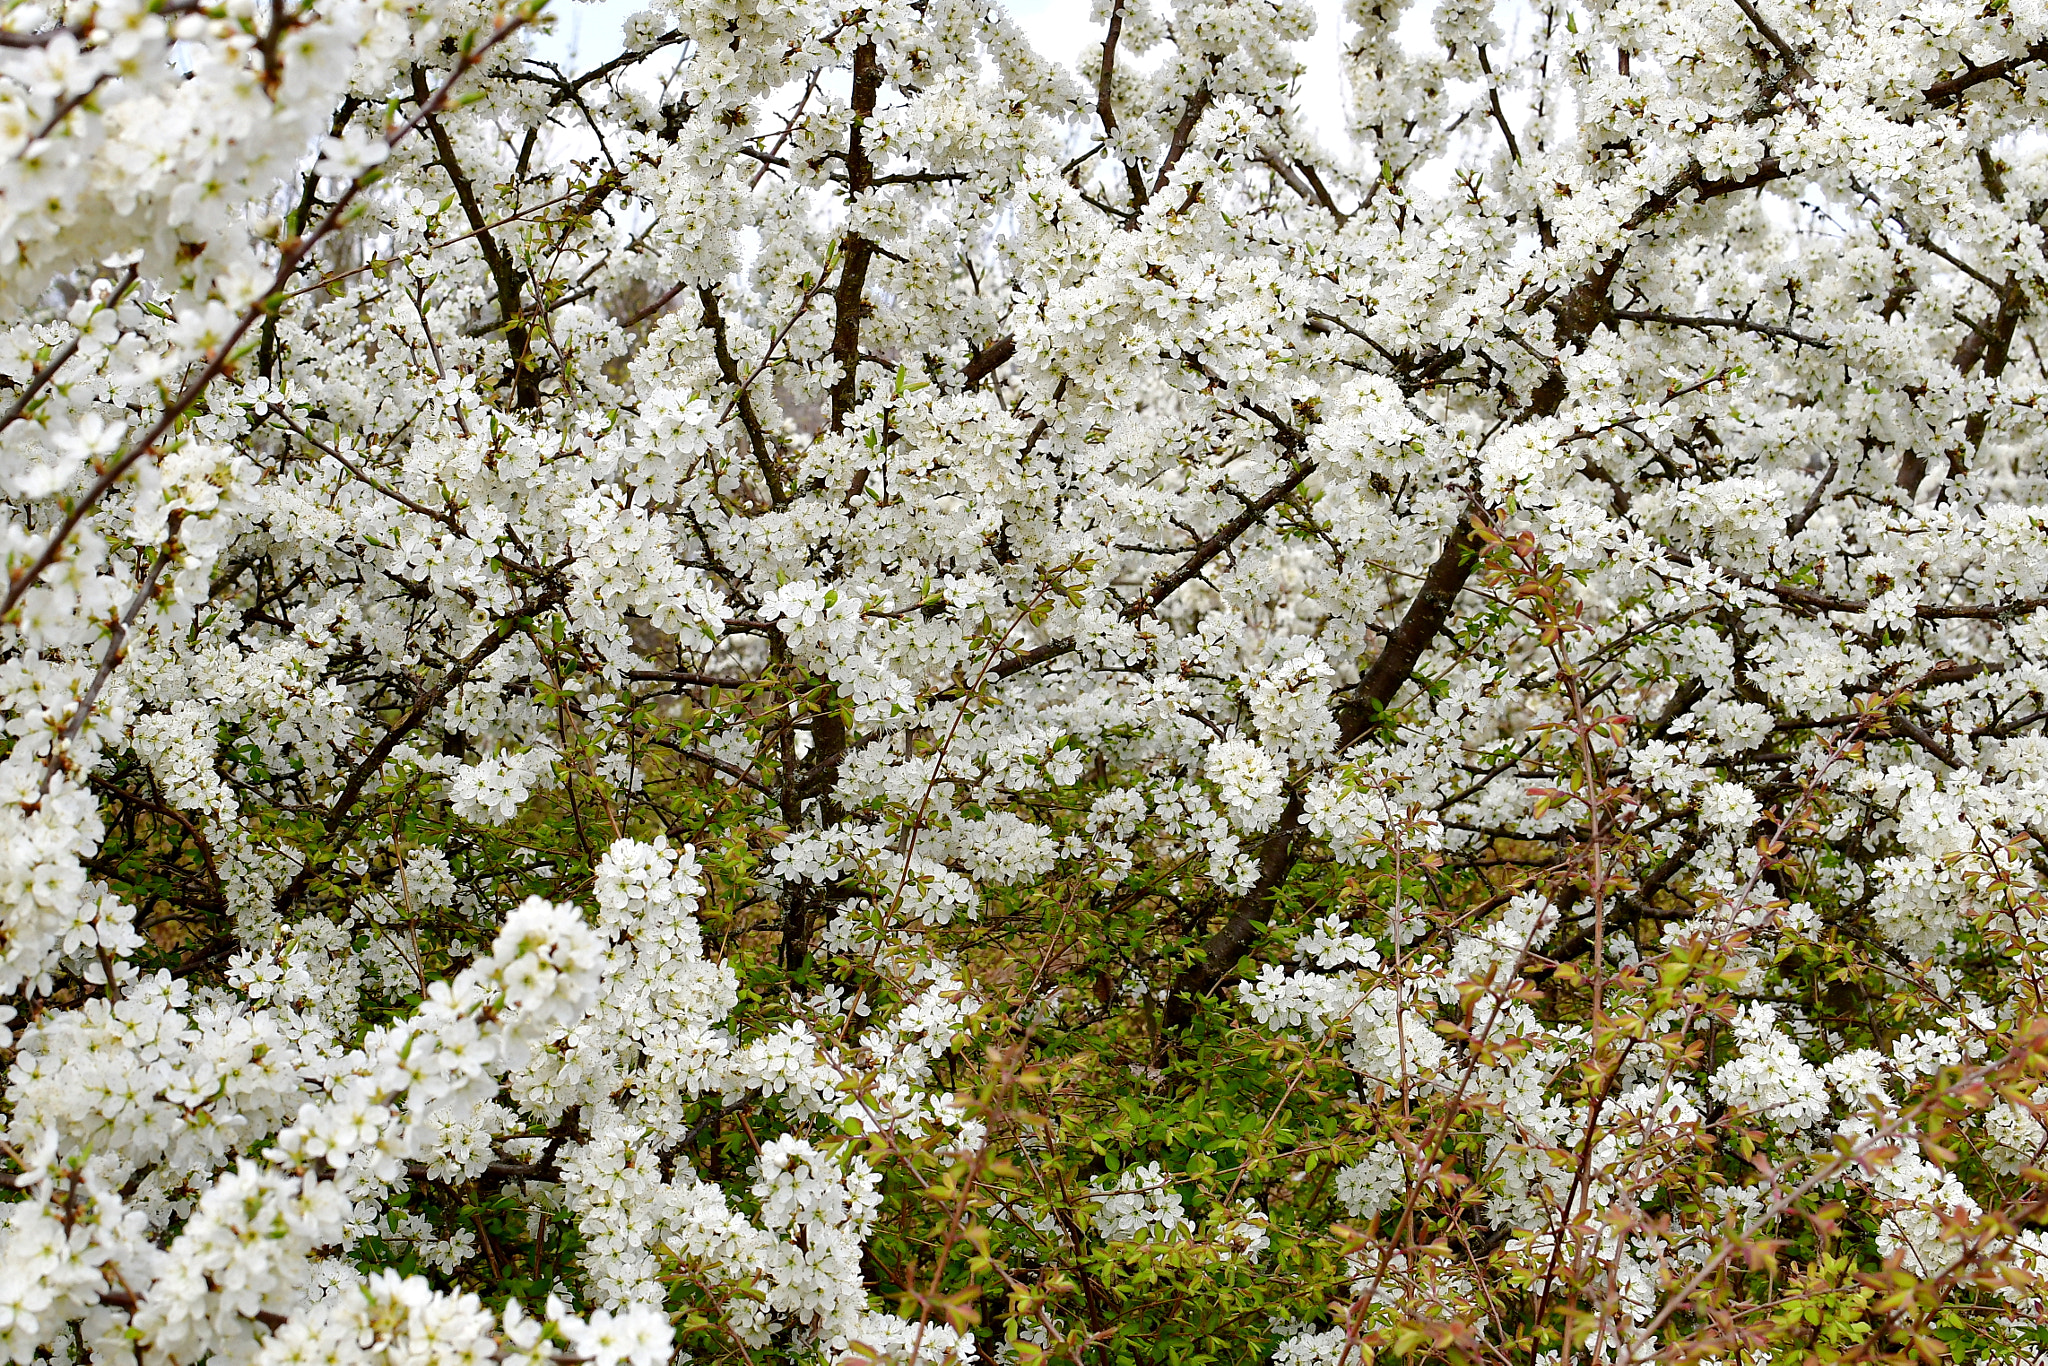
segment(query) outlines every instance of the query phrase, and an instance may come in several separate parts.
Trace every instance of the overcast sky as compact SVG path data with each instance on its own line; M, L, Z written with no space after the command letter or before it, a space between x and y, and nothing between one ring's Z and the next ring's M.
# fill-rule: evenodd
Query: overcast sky
M541 47L560 61L573 55L576 68L586 70L621 51L623 20L643 6L646 0L553 0L550 8L555 17L555 32L542 40ZM1308 70L1303 83L1303 109L1314 132L1326 141L1338 142L1342 124L1338 60L1341 44L1331 40L1341 24L1342 0L1312 0L1319 20L1318 40L1297 45ZM1100 44L1099 30L1090 23L1090 0L1012 0L1007 7L1044 56L1070 63L1090 40Z

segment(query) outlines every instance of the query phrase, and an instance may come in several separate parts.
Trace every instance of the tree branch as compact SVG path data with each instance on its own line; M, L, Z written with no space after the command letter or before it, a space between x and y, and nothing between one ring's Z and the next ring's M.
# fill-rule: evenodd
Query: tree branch
M1923 91L1923 96L1930 104L1940 107L1956 102L1963 93L1980 83L2006 77L2025 66L2048 59L2048 39L2032 44L2024 53L1998 60L1981 67L1970 67L1958 75L1936 83Z
M530 619L557 606L565 595L563 587L550 583L535 603L499 619L485 639L447 670L437 684L418 697L403 717L392 726L354 769L322 819L322 835L330 840L342 831L370 780L378 773L398 746L457 688L482 664L525 628ZM274 904L280 915L306 892L316 874L339 857L338 847L316 854L309 851L306 860Z
M1410 677L1417 661L1451 614L1457 596L1474 568L1480 547L1474 515L1468 512L1457 524L1395 632L1347 702L1339 706L1340 752L1376 725L1387 704ZM1238 900L1231 916L1203 945L1198 960L1182 971L1173 984L1163 1018L1169 1031L1183 1030L1192 1022L1200 998L1212 994L1229 975L1259 929L1265 923L1293 865L1295 849L1302 835L1303 796L1297 788L1289 787L1289 799L1277 824L1260 842L1260 871L1251 889Z
M1125 621L1134 621L1151 614L1181 587L1198 575L1220 554L1282 501L1293 493L1317 468L1315 461L1302 461L1284 480L1244 507L1212 535L1194 547L1183 561L1172 570L1156 576L1146 593L1123 609L1121 616Z
M1012 358L1016 349L1014 338L1011 334L1005 334L992 340L972 357L962 372L962 388L970 390Z
M276 338L280 310L273 309L265 315L259 341L257 372L268 380L273 376L276 358ZM286 224L287 234L295 236L301 233L316 201L319 175L310 167L303 177L300 198ZM329 137L339 138L362 103L360 96L348 95L339 105L331 121Z
M1764 19L1751 0L1734 0L1738 7L1756 30L1772 46L1786 66L1788 74L1799 75L1804 74L1804 66L1799 57L1782 36Z
M1113 141L1118 128L1113 96L1113 79L1123 22L1124 0L1114 0L1104 40L1097 84L1097 111L1106 141ZM1126 220L1126 226L1134 226L1136 213L1149 201L1140 169L1134 159L1126 156L1123 163L1128 190L1132 200L1130 214Z
M1480 43L1476 49L1482 73L1487 79L1489 107L1492 118L1504 136L1512 162L1519 164L1522 160L1517 139L1507 120L1499 97L1497 84L1494 80L1486 44Z
M1212 100L1212 88L1205 79L1190 99L1172 134L1167 152L1155 177L1150 193L1156 194L1162 189L1190 143L1195 127Z
M1474 513L1468 510L1458 521L1387 644L1339 709L1340 751L1377 728L1399 690L1409 680L1422 655L1451 616L1457 598L1477 564L1483 547Z
M861 232L849 230L843 239L841 268L834 292L835 317L830 356L839 369L829 391L831 431L840 432L857 401L861 322L866 311L865 284L874 246ZM872 168L865 146L865 125L874 117L882 76L880 59L872 38L858 46L853 57L851 119L846 156L848 201L854 208L859 195L871 186Z
M476 239L497 292L500 319L510 352L515 406L521 410L537 407L540 401L538 377L533 367L529 332L521 320L524 279L496 241L448 134L431 111L425 112L425 122L436 152L436 159L449 179ZM425 110L427 96L423 69L416 64L412 71L413 93Z
M773 506L780 508L788 502L789 496L773 457L767 435L752 403L748 384L741 375L729 344L727 330L715 290L707 285L698 290L704 326L713 334L715 359L722 379L734 389L733 404L737 410L757 467L762 473Z
M1200 1000L1213 993L1227 979L1261 927L1270 921L1273 907L1293 865L1295 847L1302 832L1303 795L1297 788L1290 787L1286 806L1274 828L1264 836L1260 844L1259 871L1252 888L1239 898L1227 922L1204 941L1197 958L1175 977L1163 1014L1164 1029L1172 1034L1184 1031L1193 1023Z
M1747 332L1775 339L1789 340L1799 345L1828 350L1831 342L1779 325L1756 322L1750 319L1675 315L1650 310L1616 309L1611 315L1617 320L1647 325L1659 325L1707 330L1719 328Z

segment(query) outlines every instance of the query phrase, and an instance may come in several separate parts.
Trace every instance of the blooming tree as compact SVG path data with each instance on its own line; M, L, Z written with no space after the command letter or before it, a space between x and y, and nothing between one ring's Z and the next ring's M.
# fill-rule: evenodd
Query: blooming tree
M0 23L0 535L9 563L0 621L0 1024L0 1347L10 1362L656 1365L674 1360L1506 1362L2027 1359L2048 1336L2048 1020L2048 479L2040 309L2048 308L2048 7L2035 0L1566 0L1508 11L1353 0L1343 34L1348 137L1322 146L1300 118L1302 0L1103 0L1075 52L1036 53L992 0L654 0L614 59L575 75L537 56L542 9L471 0L9 0Z

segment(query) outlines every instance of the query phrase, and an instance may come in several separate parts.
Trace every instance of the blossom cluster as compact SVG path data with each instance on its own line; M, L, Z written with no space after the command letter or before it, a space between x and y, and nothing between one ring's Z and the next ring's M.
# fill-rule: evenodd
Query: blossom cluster
M470 0L50 0L0 13L0 1062L0 1343L10 1361L659 1364L693 1356L1022 1362L1224 1333L1238 1357L1342 1366L1365 1351L1603 1364L1767 1351L1795 1294L1813 1345L1926 1355L1937 1329L1989 1361L2042 1331L2035 1186L2048 1136L2038 969L2048 941L2047 143L2048 10L2038 0L1567 4L1510 30L1467 2L1347 5L1343 145L1319 143L1300 109L1302 0L1104 0L1079 52L1041 52L980 0L651 0L614 56L576 74L545 58L543 7Z

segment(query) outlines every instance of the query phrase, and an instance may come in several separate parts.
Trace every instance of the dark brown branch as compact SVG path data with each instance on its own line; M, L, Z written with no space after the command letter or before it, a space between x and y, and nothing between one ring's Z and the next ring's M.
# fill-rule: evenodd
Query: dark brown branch
M524 279L494 238L486 217L449 136L437 117L430 110L424 117L440 165L448 177L478 245L496 289L500 318L510 353L515 406L523 410L539 406L540 399L538 376L531 353L530 334L521 320ZM413 93L424 110L427 98L424 71L416 65L412 72Z
M1929 103L1939 107L1953 103L1967 90L1983 82L2006 77L2025 66L2048 59L2048 39L2029 46L2024 53L1998 60L1981 67L1970 67L1962 73L1926 88L1922 95Z
M1304 201L1310 203L1318 203L1314 190L1296 169L1288 164L1277 150L1269 145L1261 145L1257 158Z
M1156 610L1171 594L1195 576L1298 487L1317 468L1314 461L1302 461L1287 478L1256 500L1249 501L1237 516L1189 550L1187 558L1174 569L1156 576L1146 594L1123 608L1121 615L1125 621L1136 621ZM987 672L989 679L1004 679L1071 652L1076 644L1070 637L1044 643L993 665ZM1278 416L1254 405L1252 411L1274 427L1281 444L1290 450L1299 450L1303 443L1302 434ZM1188 360L1198 368L1200 361Z
M1385 647L1339 709L1340 749L1377 729L1400 688L1408 681L1421 657L1452 614L1457 598L1477 564L1483 546L1474 515L1468 510L1456 524Z
M1377 724L1386 706L1412 674L1416 662L1450 616L1456 597L1474 568L1481 545L1472 513L1460 519L1400 624L1351 697L1339 709L1340 747L1347 746ZM1205 941L1198 958L1175 979L1164 1014L1167 1029L1178 1032L1192 1022L1199 1000L1215 991L1224 982L1260 928L1270 919L1272 907L1294 863L1295 849L1302 835L1302 792L1293 788L1279 821L1260 843L1260 871L1251 890L1240 897L1228 921Z
M1775 50L1784 64L1789 74L1798 75L1803 74L1804 66L1797 54L1780 34L1764 19L1751 0L1734 0L1751 24Z
M1070 653L1075 647L1075 642L1069 638L1060 638L1011 656L995 665L989 671L989 677L998 680L1009 677Z
M1010 360L1015 354L1016 347L1013 335L1005 334L992 340L972 357L963 371L962 383L964 389L973 389L985 378Z
M281 296L281 302L329 289L334 285L362 274L380 271L388 267L438 253L475 237L475 231L465 231L449 238L389 257L373 258L359 265L323 276L311 283L293 290ZM493 228L521 221L569 200L571 195L563 194L511 212L485 225Z
M1163 188L1177 164L1186 151L1201 116L1207 109L1213 97L1209 83L1205 80L1190 99L1172 134L1167 152L1155 177L1150 193L1156 194Z
M1114 0L1109 17L1099 66L1097 88L1097 115L1106 137L1114 134L1118 126L1114 108L1113 81L1117 51L1123 23L1124 0Z
M870 187L958 183L970 179L969 173L956 171L920 171L888 174L872 178Z
M777 800L780 794L752 773L738 765L701 751L655 737L650 743L656 747L671 751L680 758L703 765L732 779L772 800Z
M66 762L70 747L82 732L93 707L115 669L124 657L129 630L153 594L161 573L179 549L176 539L177 525L174 520L166 540L152 560L139 587L122 613L114 622L98 669L76 706L57 742L52 745L41 782L41 791L46 793L50 782Z
M544 1161L522 1161L499 1158L488 1163L481 1174L483 1183L494 1186L517 1180L536 1180L555 1181L560 1179L559 1167L552 1159ZM407 1177L415 1181L429 1180L430 1164L410 1160L406 1165Z
M756 680L681 671L634 670L627 673L627 679L638 682L661 682L692 686L734 689L745 687Z
M829 390L829 429L841 433L858 403L861 325L869 307L864 288L876 245L860 232L849 229L842 241L840 270L833 293L835 316L829 356L838 369ZM872 185L874 174L867 146L868 125L874 118L884 71L876 44L871 38L856 47L852 61L850 111L852 116L845 154L848 207L857 209L858 197ZM838 692L828 684L809 713L815 768L819 776L819 819L825 825L837 818L837 807L830 794L847 748L846 722ZM797 882L784 893L781 919L780 960L786 971L798 971L809 954L810 935L828 891ZM781 801L787 817L801 809L800 779L792 763L783 768ZM859 496L867 477L863 468L846 493L848 503Z
M551 105L559 104L572 93L578 92L606 78L618 70L645 59L670 46L687 41L688 35L680 29L670 29L655 39L646 47L624 51L602 64L570 80L553 80L543 77L537 78L548 84L566 87L567 93L559 90Z
M1920 604L1913 609L1913 615L1920 620L1967 620L2006 621L2048 607L2048 597L2036 597L1994 604L1964 605ZM1737 575L1738 582L1788 603L1827 613L1860 613L1870 610L1869 600L1844 599L1791 585L1762 583Z
M1775 156L1762 158L1755 171L1744 176L1706 179L1702 168L1696 162L1664 189L1652 194L1622 226L1624 231L1632 231L1675 207L1688 192L1693 193L1697 202L1761 187L1786 177L1789 173Z
M1276 825L1260 843L1259 871L1252 888L1240 898L1228 920L1204 941L1197 960L1182 970L1174 981L1163 1014L1163 1025L1169 1033L1181 1033L1193 1022L1200 1000L1213 993L1226 980L1262 925L1270 921L1273 905L1293 865L1295 848L1303 830L1301 820L1304 804L1300 790L1290 788L1288 801Z
M1123 21L1124 0L1114 0L1104 40L1097 84L1097 111L1105 140L1113 140L1118 128L1113 96L1113 80ZM1146 205L1148 198L1141 172L1135 160L1126 157L1123 163L1131 204L1127 226L1134 226L1135 214Z
M1999 300L1998 313L1988 328L1962 319L1970 328L1951 359L1958 373L1965 375L1980 365L1987 379L1997 380L2009 362L2011 346L2018 324L2027 313L2025 289L2017 274L2009 273L2003 287L1995 291ZM1975 450L1981 443L1989 425L1988 414L1978 410L1965 418L1964 445L1949 452L1949 478L1957 478L1966 468L1964 449ZM1910 497L1916 495L1928 472L1927 456L1918 450L1908 450L1900 458L1895 484Z
M516 318L462 329L461 335L472 338L483 338L503 333L513 324L524 324L541 320L561 309L596 295L600 291L597 285L588 285L565 292L552 300L538 301L524 308Z
M1831 454L1806 502L1798 513L1788 520L1786 530L1787 538L1796 538L1810 522L1823 504L1838 470L1838 456Z
M122 1309L132 1314L139 1311L144 1303L141 1298L128 1290L101 1289L97 1301L103 1306ZM244 1316L273 1330L280 1329L289 1321L285 1315L266 1310L247 1312Z
M1477 53L1482 72L1487 81L1490 114L1504 136L1512 162L1519 164L1522 160L1517 139L1507 120L1499 97L1497 84L1494 80L1486 44L1482 43L1477 46Z
M1293 469L1288 478L1248 504L1227 523L1188 551L1187 557L1169 571L1156 575L1146 593L1121 610L1122 620L1137 621L1155 611L1172 593L1202 572L1219 555L1305 481L1317 469L1313 461L1304 461ZM987 672L991 680L1002 680L1073 652L1077 643L1070 638L1060 638L1011 656L992 666Z
M1969 277L1996 297L2001 297L2003 292L2001 284L1970 263L1957 256L1933 240L1931 236L1916 230L1901 220L1894 218L1908 242L1940 259Z
M599 176L569 210L566 220L573 222L591 217L613 193L625 186L626 182L624 172L614 168Z
M2004 667L1977 662L1968 664L1947 663L1933 667L1900 690L1881 683L1866 684L1850 690L1861 694L1888 693L1894 701L1936 687L1968 681L1988 674L1995 676L2005 672ZM1774 732L1785 732L1871 725L1878 715L1870 711L1854 711L1816 718L1794 717L1779 719L1773 725ZM2002 726L1975 728L1971 733L1975 738L2000 737ZM1887 721L1897 729L1897 720Z
M1752 333L1770 338L1788 340L1800 345L1828 349L1831 342L1780 325L1757 322L1750 319L1675 315L1650 310L1614 309L1612 316L1617 320L1641 324L1691 328L1703 330L1720 328Z
M1317 469L1314 461L1303 461L1280 483L1243 507L1239 513L1191 551L1174 569L1156 576L1145 594L1124 608L1121 614L1125 621L1135 621L1151 614L1181 587L1198 575L1219 555L1282 501L1293 493Z
M1350 216L1339 209L1333 197L1322 180L1316 167L1310 162L1296 162L1298 167L1314 189L1319 200L1327 211L1335 218L1340 227L1347 223Z
M1886 723L1891 730L1913 741L1916 745L1952 770L1960 770L1967 767L1952 749L1922 727L1903 716L1892 714L1886 718Z
M858 400L858 375L861 323L867 308L864 286L875 246L860 232L850 230L843 239L841 269L833 294L835 314L830 356L838 371L829 390L831 431L840 432ZM852 121L848 136L846 160L848 199L853 200L872 185L872 168L865 144L866 124L873 120L882 78L881 62L874 42L869 39L856 49L853 60L851 109Z
M1555 321L1555 335L1560 348L1579 346L1600 327L1610 325L1618 317L1609 293L1627 250L1625 243L1566 291L1539 294L1523 306L1528 313L1547 307ZM1698 201L1763 186L1784 177L1787 173L1776 157L1765 157L1751 174L1741 177L1708 180L1702 167L1696 161L1664 188L1650 195L1621 226L1623 233L1631 233L1671 210L1690 192ZM1529 412L1536 416L1554 416L1567 396L1567 383L1561 368L1556 368L1532 394Z
M69 35L76 39L83 38L83 32L74 26L59 26L27 33L0 29L0 49L15 49L32 50L44 47L61 35Z
M1981 676L2003 674L2006 666L1988 664L1984 662L1973 662L1968 664L1946 663L1933 667L1908 686L1910 691L1916 692L1953 683L1966 682Z
M56 107L45 122L28 141L28 146L44 140L59 127L70 114L74 112L96 93L111 78L111 74L102 72L88 87L69 96Z
M665 309L687 286L688 280L678 282L655 300L620 322L621 329L630 329Z
M345 471L368 487L403 507L449 528L459 536L467 537L467 532L453 515L446 511L436 512L374 478L341 453L338 449L320 440L293 420L282 409L273 409L272 415L319 452L335 460Z
M788 502L789 495L776 465L768 437L753 405L747 381L742 377L731 349L717 294L713 288L706 286L699 288L703 325L712 333L715 359L722 379L734 389L733 404L736 408L754 460L765 481L772 505L779 508Z

